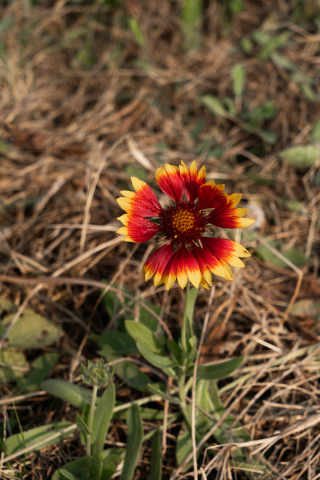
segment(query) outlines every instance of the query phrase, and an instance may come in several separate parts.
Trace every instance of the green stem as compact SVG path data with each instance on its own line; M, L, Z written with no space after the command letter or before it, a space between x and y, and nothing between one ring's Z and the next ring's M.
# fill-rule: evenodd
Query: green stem
M92 400L91 403L88 425L89 434L87 434L87 446L86 450L87 456L87 461L90 478L92 478L93 472L92 473L91 452L91 440L93 421L96 399L98 387L97 386L93 386Z
M187 331L188 311L189 302L190 288L190 283L188 279L186 287L186 292L184 309L182 325L181 333L181 337L182 347L184 351L186 355L188 351L187 338Z

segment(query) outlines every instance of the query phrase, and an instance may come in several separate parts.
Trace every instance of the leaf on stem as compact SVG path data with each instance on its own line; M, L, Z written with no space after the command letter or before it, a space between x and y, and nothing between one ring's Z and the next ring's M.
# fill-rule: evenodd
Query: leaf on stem
M143 430L139 407L134 403L128 411L127 416L127 422L128 436L126 452L123 468L121 475L120 480L132 480L142 444L143 440Z
M112 381L106 389L99 401L95 414L96 433L95 438L92 439L92 452L94 457L98 458L103 450L105 440L107 435L115 404L115 387Z

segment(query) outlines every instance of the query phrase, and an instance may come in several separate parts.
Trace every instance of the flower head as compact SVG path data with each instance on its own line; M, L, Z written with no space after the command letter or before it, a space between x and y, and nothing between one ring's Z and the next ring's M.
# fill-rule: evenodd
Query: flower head
M154 275L155 287L164 282L168 291L177 279L180 286L184 288L188 279L195 287L212 285L211 273L233 281L232 273L229 265L236 267L245 267L240 257L250 257L249 252L239 244L230 240L213 237L214 227L231 228L242 228L251 225L255 220L242 218L249 210L242 208L236 208L241 198L241 194L226 195L223 191L225 185L216 185L214 181L206 182L206 175L204 166L198 171L194 161L189 170L183 162L179 167L167 164L156 171L156 179L160 189L173 201L163 209L149 185L135 177L131 177L135 191L121 191L123 196L117 199L118 203L127 213L118 218L125 225L116 232L125 236L123 240L138 243L144 242L156 236L164 244L148 258L143 268L146 281Z
M114 367L110 367L109 364L105 363L103 359L101 359L100 362L94 363L88 360L88 367L84 367L82 364L80 365L81 369L81 373L80 377L86 384L94 386L101 387L105 385L109 381L113 375L114 371Z

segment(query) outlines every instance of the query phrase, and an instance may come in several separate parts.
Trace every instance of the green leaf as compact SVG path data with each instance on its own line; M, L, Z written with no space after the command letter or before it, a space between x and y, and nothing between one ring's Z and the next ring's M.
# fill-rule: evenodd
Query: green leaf
M1 317L4 316L4 312L10 313L14 311L15 309L15 305L11 302L0 296L0 313Z
M174 397L172 397L166 394L160 390L155 387L154 385L150 384L149 383L148 387L150 391L162 397L163 399L175 404L179 404L181 403L180 400Z
M32 369L31 373L22 381L18 382L19 390L24 391L32 391L37 389L40 384L51 372L53 370L59 359L59 354L54 352L48 352L38 357L31 363Z
M221 102L217 98L212 95L204 95L200 97L200 101L214 114L218 116L225 116L227 112L226 111Z
M319 120L314 124L313 128L311 132L311 136L314 141L320 143L320 120Z
M141 29L139 22L133 17L132 17L128 19L128 24L138 45L142 48L145 46L145 41L144 36Z
M314 92L308 83L302 83L301 82L300 87L306 98L308 100L311 102L315 102L317 101L319 97Z
M77 413L76 414L76 421L77 427L78 429L81 433L90 434L88 427L83 418Z
M260 52L259 56L261 60L265 60L270 57L272 53L279 48L287 44L291 36L291 31L287 30L289 31L285 31L279 35L271 37L267 42Z
M319 317L320 313L320 300L308 299L302 299L295 303L292 307L290 313L291 314L297 317L302 317L300 318L309 317Z
M242 64L240 63L239 63L234 65L231 71L232 83L233 91L235 96L237 97L241 97L243 93L245 84L245 70Z
M303 203L298 201L290 200L285 200L284 199L283 204L288 211L297 212L295 213L300 213L303 211L304 207Z
M187 308L187 334L186 339L188 344L191 337L192 339L193 333L193 329L192 324L193 326L193 320L195 304L198 292L198 288L192 287L194 288L190 288L189 294L185 308Z
M116 462L117 463L121 463L122 459L122 456L116 455L111 453L107 455L106 455L101 462L102 466L101 478L102 480L106 480L110 479L117 470ZM108 450L103 453L106 453L111 452L111 449Z
M230 375L240 366L243 361L244 357L239 357L232 359L225 362L213 365L199 365L197 372L197 378L207 380L214 380L226 378Z
M10 349L4 348L6 349L0 349L0 361L4 364L0 366L0 382L7 382L13 380L17 380L22 378L26 375L25 370L26 365L27 367L27 361L25 355L21 352L15 349L8 348Z
M176 447L176 460L178 465L181 465L186 457L189 455L192 450L192 441L190 432L185 423L184 422L183 426L178 435ZM182 473L186 472L193 464L193 460L191 459L186 466L182 471ZM197 456L201 453L198 449Z
M9 29L13 26L15 22L13 17L5 17L0 23L0 33L4 33L5 31Z
M97 343L102 348L100 349L101 355L105 356L108 360L108 355L117 356L131 355L135 355L139 353L134 340L132 338L127 332L120 332L113 330L108 329L103 332L101 336L95 335L91 335L89 338Z
M108 480L115 472L117 468L115 463L121 463L124 452L124 449L109 449L104 451L104 457L101 462L97 462L95 458L91 457L93 467L94 475L98 473L99 474L97 478L104 480ZM52 476L52 480L65 480L65 476L62 475L61 471L68 472L72 474L77 478L81 480L90 480L88 469L87 460L86 455L82 458L78 458L77 460L70 462L56 471Z
M138 348L141 354L153 365L159 368L168 368L176 366L176 362L172 359L167 356L158 355L145 346L145 345L138 340L137 343Z
M63 477L68 479L69 480L80 480L82 479L78 479L80 478L76 476L64 469L61 469L60 472Z
M256 132L260 138L265 142L271 145L274 145L277 141L277 136L275 132L270 130L269 130L260 129Z
M87 404L91 402L92 395L90 391L84 388L66 381L58 379L50 379L42 382L40 387L48 393L65 401L71 404L79 409L84 409Z
M286 58L277 52L275 52L271 55L271 59L280 67L288 71L293 71L297 70L297 66Z
M236 111L235 102L233 98L228 97L224 97L224 102L228 109L228 110L231 115L236 116Z
M161 433L159 429L158 429L156 433L154 435L152 441L152 448L151 465L148 480L161 480L162 476L162 462L161 439Z
M196 49L200 46L202 38L201 24L202 20L202 0L183 0L182 9L182 17L181 32L183 40L184 48L187 50Z
M253 45L251 40L247 37L244 37L240 40L240 44L243 51L246 55L251 55L253 51Z
M148 177L148 173L145 169L134 164L131 163L126 166L126 173L131 177L136 177L141 180L145 182L147 181Z
M102 452L104 447L104 443L107 435L115 404L115 387L113 382L111 382L104 392L99 401L95 414L96 431L96 435L92 442L93 443L92 450L93 455L97 458Z
M128 411L127 416L127 423L128 435L126 453L124 461L123 469L121 475L120 480L132 480L142 444L143 440L143 430L142 423L140 415L139 407L134 403Z
M22 315L18 320L8 335L8 345L11 347L27 349L31 349L38 348L49 345L53 343L60 338L62 331L61 327L57 326L52 322L31 310L25 309ZM14 313L5 317L3 321L0 324L0 336L4 333L14 317Z
M80 431L80 437L83 444L83 445L87 445L87 432L89 432L90 433L87 426L89 423L89 418L90 414L91 406L92 405L88 404L84 407L82 414L82 422L80 422L80 429L77 421L77 425ZM93 439L96 433L96 428L95 415L93 418L92 430L90 431Z
M119 300L118 294L114 292L108 291L104 296L104 303L108 313L111 318L116 314L122 309L123 305L127 305L131 304L131 300L127 298L123 298L121 303ZM158 321L151 313L144 308L138 305L140 316L139 320L149 328L153 331L157 330L159 326ZM150 302L145 302L146 305L153 310L156 314L160 315L161 308L154 304ZM127 293L135 296L135 292L133 292L127 288L114 283L114 286ZM132 309L136 307L136 305L134 302L131 307ZM112 330L106 330L106 332L110 332ZM109 284L105 281L106 285ZM126 317L127 319L127 312Z
M168 339L167 342L168 347L173 354L178 363L182 366L184 363L184 357L183 352L180 346L172 339Z
M163 353L162 345L160 341L156 339L156 338L150 329L144 325L138 322L130 321L132 320L128 320L124 323L128 332L135 341L139 340L140 343L145 345L151 351L160 355Z
M287 148L279 152L280 159L293 166L297 168L311 168L320 157L320 150L318 146L313 144L308 144L306 145L301 145Z
M298 267L308 262L308 258L299 250L294 247L286 250L284 249L286 245L284 243L277 241L269 241L268 244L272 247L276 249L286 258L293 263ZM277 266L284 268L290 268L287 263L281 259L268 249L267 245L260 245L255 249L254 254L256 256L268 263Z
M116 364L115 369L116 375L128 385L133 388L143 391L148 391L148 387L147 387L150 382L150 378L143 372L140 369L137 365L129 361L124 361Z
M69 422L58 422L27 430L22 433L15 434L6 439L4 443L6 454L10 455L17 452L22 449L26 448L30 448L29 452L38 450L47 446L55 444L70 436L74 432L76 425ZM55 433L60 434L51 440L46 440ZM38 442L42 442L41 447L34 447L32 446ZM63 433L61 431L68 427L72 427Z
M258 125L259 125L266 120L270 120L271 119L276 115L277 111L277 109L275 103L271 100L267 100L264 104L250 111L246 112L242 117L246 120L250 120Z

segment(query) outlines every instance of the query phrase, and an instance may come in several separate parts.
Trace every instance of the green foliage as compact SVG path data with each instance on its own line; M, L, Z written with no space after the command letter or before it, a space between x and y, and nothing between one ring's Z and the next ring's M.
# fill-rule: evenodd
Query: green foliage
M11 330L8 336L8 346L15 348L35 349L52 344L60 338L62 332L61 328L49 320L35 313L33 310L25 309L23 313ZM14 317L14 314L9 314L0 323L0 336L4 333Z
M276 36L273 36L266 41L263 48L261 50L259 54L259 56L261 60L265 60L269 58L277 49L282 47L286 45L288 42L291 36L291 31L287 30Z
M286 244L279 241L269 241L268 244L269 245L281 253L284 257L290 261L295 265L299 267L299 266L303 265L309 261L301 251L294 247L286 250ZM254 254L256 256L270 264L284 268L290 268L287 263L277 256L266 246L262 244L255 249Z
M115 387L113 381L105 390L99 401L95 414L96 432L95 438L93 440L93 447L92 451L94 456L99 459L103 451L104 443L106 438L110 423L112 417L115 404Z
M0 360L2 364L0 367L0 382L6 382L14 380L18 380L24 378L25 374L25 369L27 365L27 361L25 355L20 351L16 349L8 348L2 348L0 351Z
M243 93L245 84L245 70L242 64L239 63L234 65L231 71L232 82L233 92L235 96L236 97L241 97Z
M124 449L118 449L112 449L106 450L102 461L98 461L92 456L91 461L93 466L94 478L97 480L106 480L110 479L117 469L117 464L121 463L124 456ZM76 478L80 480L91 480L90 477L87 466L87 458L83 457L69 463L55 472L52 477L52 480L65 480L65 478ZM68 474L74 477L67 477Z
M203 0L183 0L182 7L182 15L181 32L184 46L186 50L196 49L200 46L202 39L202 33L200 28L202 22L202 18Z
M300 300L293 305L291 309L290 314L294 315L294 316L303 318L306 317L313 317L318 319L319 322L320 318L320 300L307 298L308 299L304 299Z
M94 363L88 360L88 366L85 368L81 362L81 373L80 377L84 383L88 385L95 386L99 388L104 386L112 377L114 373L114 367L109 366L109 364L105 363L103 359L99 361Z
M224 116L226 115L226 111L221 102L217 98L212 95L204 95L200 97L200 101L215 115L220 116Z
M61 379L50 379L42 382L40 387L48 393L65 401L71 404L79 409L83 410L87 404L91 402L91 392L84 388Z
M162 347L162 343L158 340L150 329L141 323L133 321L127 320L125 323L126 328L131 337L137 342L137 340L146 347L153 352L160 355L165 353Z
M132 405L127 414L127 430L128 434L126 451L122 473L121 472L120 480L132 480L143 440L143 430L141 418L139 409L137 405Z
M168 356L156 354L143 343L138 339L137 342L137 346L141 354L153 365L159 368L164 369L176 366L176 362L175 360L168 357Z
M59 354L55 352L48 352L42 355L41 355L34 360L31 364L32 369L30 373L21 380L18 381L18 386L20 391L34 391L38 389L41 383L51 372L54 368L58 362L59 358Z
M278 153L280 159L293 166L297 168L311 168L320 157L320 150L319 145L309 144L307 145L302 145L290 147L283 150Z
M320 143L320 120L319 120L314 124L313 128L311 132L311 136L314 141Z
M161 480L162 476L162 460L161 437L161 433L159 429L157 429L157 430L153 437L152 444L152 450L151 463L150 472L148 478L148 480Z
M70 436L75 430L76 426L70 422L58 422L56 423L48 424L25 431L21 433L12 435L4 441L4 446L6 455L11 455L18 452L24 448L28 448L28 452L34 451L54 444Z
M157 319L144 308L139 306L139 304L132 303L131 300L127 298L123 298L123 303L119 303L119 295L114 292L108 291L103 298L104 304L109 315L112 319L116 315L125 307L139 310L139 321L145 325L153 331L157 330L159 326ZM144 302L149 308L159 315L161 310L158 306L150 302ZM134 315L128 315L126 310L126 313L120 316L118 323L120 326L123 319L128 319ZM134 296L136 294L130 290L126 287L123 287L123 291L130 294ZM120 285L114 284L115 287L120 288Z
M141 29L141 27L137 19L133 17L132 17L128 19L128 25L136 41L141 48L144 48L145 46L145 41L143 33Z
M240 366L243 361L243 357L238 357L218 364L212 365L198 365L197 378L207 380L216 380L228 377L230 375Z

